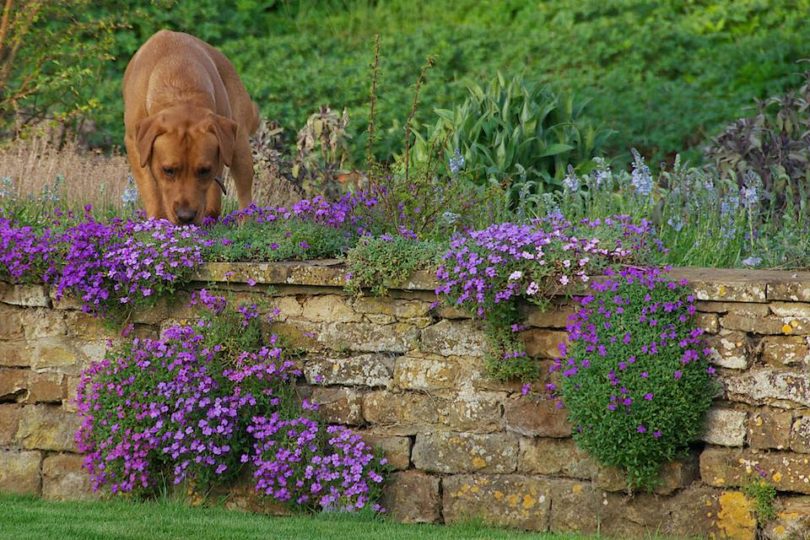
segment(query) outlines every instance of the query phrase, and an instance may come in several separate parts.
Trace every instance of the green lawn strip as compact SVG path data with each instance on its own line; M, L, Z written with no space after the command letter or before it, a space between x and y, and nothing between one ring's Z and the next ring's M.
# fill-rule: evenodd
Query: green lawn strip
M371 515L324 514L309 516L271 517L216 508L194 508L172 501L136 503L121 500L90 502L52 502L30 497L0 495L0 538L31 539L57 538L61 540L78 539L87 540L112 538L124 540L146 539L150 540L192 538L196 540L221 539L316 539L320 538L371 539L503 539L507 538L569 540L590 539L599 537L564 534L544 534L492 529L475 523L449 526L427 525L405 525Z

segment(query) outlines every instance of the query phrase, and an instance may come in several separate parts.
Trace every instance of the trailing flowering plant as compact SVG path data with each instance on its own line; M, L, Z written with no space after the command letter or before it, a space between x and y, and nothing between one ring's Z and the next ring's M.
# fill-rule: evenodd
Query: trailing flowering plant
M169 479L176 484L188 480L198 490L237 478L245 468L252 470L258 491L277 500L309 508L354 509L373 504L380 492L385 464L366 443L343 428L328 427L317 421L317 407L305 401L300 405L295 392L295 378L300 374L284 356L275 336L262 340L260 311L257 305L243 305L230 309L225 299L201 290L192 301L205 309L201 320L192 326L173 326L158 340L136 338L83 372L77 395L78 409L84 420L76 437L94 488L108 487L111 492L153 493ZM238 336L226 343L219 342L222 335Z
M549 389L557 394L567 410L577 444L606 465L620 467L626 471L629 486L653 489L660 466L682 454L699 434L703 416L709 407L714 394L713 369L709 364L701 330L694 327L695 298L684 285L669 281L660 269L629 269L618 272L607 271L607 279L590 284L592 293L582 298L568 326L570 346L561 346L564 357L556 361L551 370L562 372L559 385L550 384Z
M532 379L536 373L536 365L525 353L516 333L520 330L517 301L523 298L544 308L551 297L571 290L572 286L589 282L589 276L600 273L608 265L635 261L651 249L651 225L645 221L635 225L625 216L616 216L600 220L584 220L575 224L558 217L538 219L526 224L503 223L458 235L452 240L450 250L445 253L437 274L440 284L435 293L447 295L453 304L466 308L476 316L484 318L492 350L488 365L490 374L499 379Z

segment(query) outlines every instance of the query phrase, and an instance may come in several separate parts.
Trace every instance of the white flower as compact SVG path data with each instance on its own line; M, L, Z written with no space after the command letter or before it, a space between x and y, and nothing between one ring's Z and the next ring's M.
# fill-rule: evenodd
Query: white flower
M531 296L535 295L539 291L539 287L537 283L533 281L532 281L527 288L526 293L527 294Z
M751 256L741 261L744 266L754 267L760 265L762 261L762 257Z
M521 271L515 271L510 275L508 279L509 281L513 281L518 280L522 278L523 274Z
M564 275L563 274L560 278L560 282L562 285L566 285L569 283L569 279L568 276Z

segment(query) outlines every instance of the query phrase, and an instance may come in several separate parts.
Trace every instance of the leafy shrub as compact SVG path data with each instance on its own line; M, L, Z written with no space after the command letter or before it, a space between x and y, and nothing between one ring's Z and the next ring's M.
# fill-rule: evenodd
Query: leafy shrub
M793 204L803 206L810 189L807 178L810 171L810 71L805 76L805 84L798 89L780 97L773 97L757 104L757 114L751 117L739 119L728 126L721 134L714 138L707 150L707 156L715 165L723 177L736 181L741 189L750 187L753 178L763 187L757 195L763 207L775 211L775 217L784 210L787 203L786 196L792 196Z
M400 236L383 235L378 237L364 237L348 252L347 261L349 272L346 287L351 293L360 293L362 289L371 289L372 294L383 295L387 293L387 287L400 286L416 271L434 269L438 264L441 255L446 247L443 243L416 240Z
M507 81L500 73L484 88L472 83L468 88L469 95L463 103L452 110L439 109L435 111L439 118L426 135L418 138L412 156L417 163L429 160L432 152L437 151L450 162L456 152L463 158L469 178L479 184L494 182L507 187L513 208L516 204L518 192L543 193L559 189L568 166L573 165L576 170L586 172L591 165L591 159L604 143L610 132L594 129L583 115L584 103L575 103L571 96L556 93L546 86L528 84L519 76Z
M774 505L777 493L775 487L765 479L760 477L751 480L742 486L743 492L753 503L754 509L758 524L762 526L774 519L777 515Z
M576 225L559 218L537 219L526 225L510 223L496 224L482 230L466 232L454 238L436 274L440 284L435 293L446 295L452 304L465 308L475 316L485 318L490 345L489 374L498 379L531 379L537 367L526 354L516 334L520 329L517 302L521 297L544 308L551 297L569 291L578 283L587 283L590 277L611 264L631 262L651 249L648 240L650 225L645 222L635 226L625 215L603 220L586 220Z
M565 357L556 361L552 369L562 375L557 391L567 410L577 444L604 464L626 470L629 486L651 489L655 486L660 465L678 457L699 434L703 416L710 405L714 391L710 375L715 371L708 363L701 337L702 331L694 326L695 298L683 285L668 281L659 269L638 270L630 268L617 273L608 272L606 281L591 283L592 293L582 298L581 306L568 326L570 346L562 349Z
M256 490L279 501L307 508L350 511L371 505L378 496L386 461L375 456L370 447L344 427L327 427L317 421L316 406L305 401L299 405L294 386L299 373L284 356L275 336L263 342L258 305L242 305L235 309L228 307L226 299L201 290L193 301L204 308L201 321L193 326L175 326L166 330L161 340L135 338L83 372L76 398L83 421L76 437L95 490L107 485L112 493L154 494L168 478L176 484L186 481L202 492L218 483L236 479L246 467L255 470ZM221 335L238 336L233 347L226 348L218 341Z

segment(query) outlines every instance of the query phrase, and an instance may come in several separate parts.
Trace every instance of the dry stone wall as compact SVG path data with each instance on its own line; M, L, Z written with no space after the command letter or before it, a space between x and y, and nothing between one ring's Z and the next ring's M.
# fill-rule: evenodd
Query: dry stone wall
M704 434L687 457L664 467L662 483L654 494L627 495L622 472L601 466L575 447L565 413L548 400L521 395L520 386L489 381L484 372L485 343L479 323L455 309L435 305L430 275L418 275L386 297L351 297L342 290L344 270L334 261L305 264L208 264L194 285L228 289L240 298L263 298L280 313L272 329L303 352L301 393L320 403L327 421L349 425L384 450L395 470L386 490L385 504L396 519L407 522L454 522L479 517L493 524L542 531L598 531L621 538L658 533L676 536L707 535L719 538L810 538L810 273L679 270L674 275L689 279L699 299L700 325L706 330L723 388L707 418ZM98 320L82 313L75 299L55 300L47 287L0 284L0 492L37 494L50 499L94 498L72 437L79 424L73 403L79 372L119 338ZM546 368L566 337L564 326L572 307L559 302L547 313L526 306L524 338L529 354ZM134 318L138 335L156 336L168 325L193 318L184 294ZM777 518L757 529L752 505L740 488L762 470L778 491ZM262 511L277 511L243 486L231 490L228 505Z

